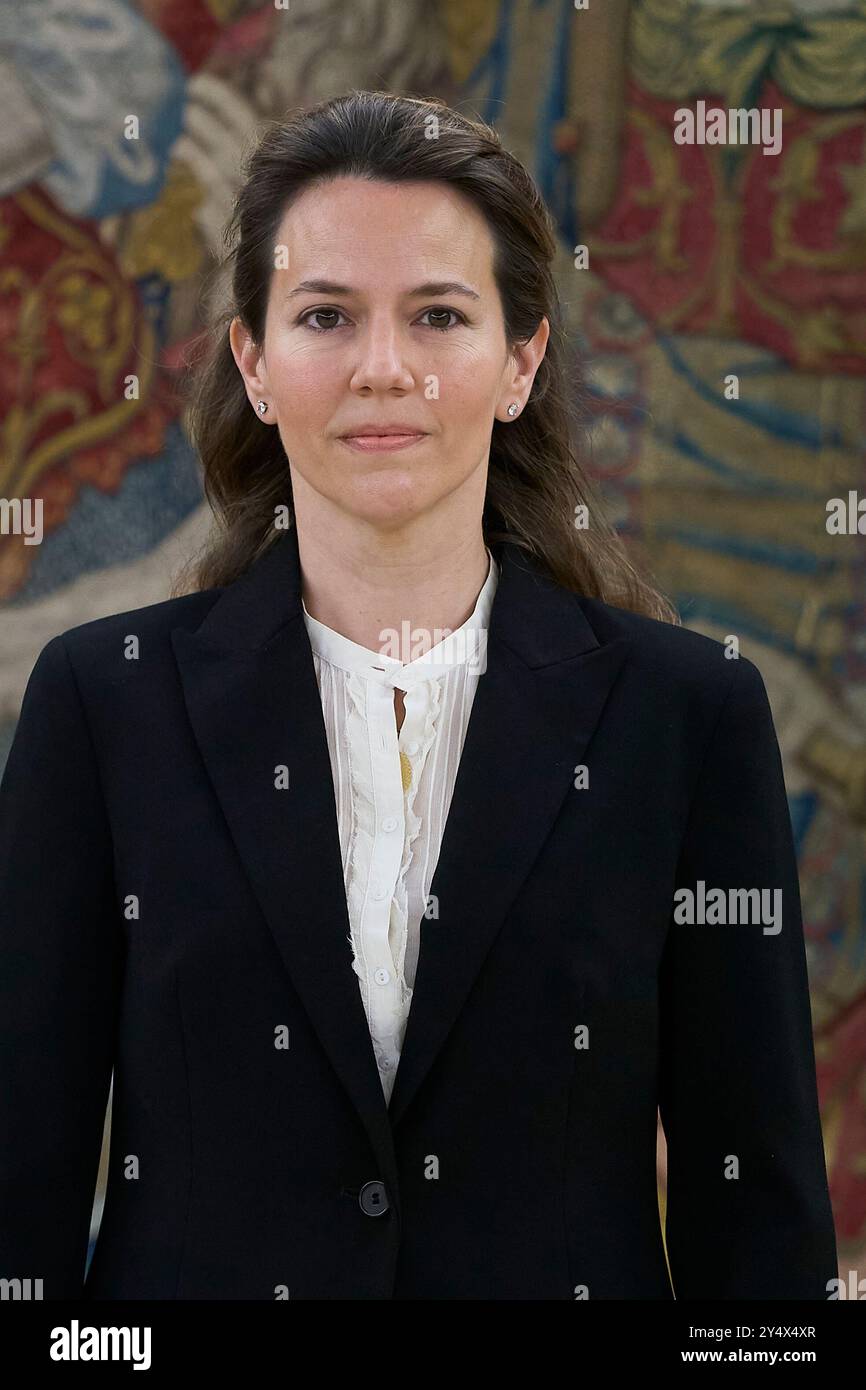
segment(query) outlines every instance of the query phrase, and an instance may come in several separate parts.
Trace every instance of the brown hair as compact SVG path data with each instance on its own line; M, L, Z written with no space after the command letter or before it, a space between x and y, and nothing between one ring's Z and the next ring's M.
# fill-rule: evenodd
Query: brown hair
M566 338L552 266L556 251L555 228L536 185L522 164L505 149L494 129L435 100L422 100L376 91L352 91L269 124L244 163L244 181L225 232L227 255L220 272L231 271L231 299L204 338L205 350L191 375L192 391L186 422L202 463L205 493L217 522L201 554L187 565L174 585L174 592L223 586L238 578L279 536L274 509L285 506L292 520L291 475L277 428L263 428L251 408L229 344L228 323L238 314L257 345L262 346L277 232L286 208L306 187L345 175L389 182L438 180L465 195L485 218L495 245L493 273L501 298L508 347L531 339L544 315L550 322L550 337L524 410L513 422L493 422L482 530L486 544L509 541L529 552L556 582L579 593L677 624L676 608L640 573L607 518L573 443L584 397L583 384L565 380ZM586 504L590 522L584 530L575 528L575 508Z

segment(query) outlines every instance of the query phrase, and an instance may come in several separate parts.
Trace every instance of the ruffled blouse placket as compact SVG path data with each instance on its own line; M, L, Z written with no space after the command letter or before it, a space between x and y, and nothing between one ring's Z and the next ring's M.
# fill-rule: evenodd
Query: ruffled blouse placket
M405 665L393 657L368 650L312 619L304 608L309 633L316 653L345 671L349 700L344 746L348 755L353 813L346 865L346 885L353 969L358 978L376 1060L385 1093L389 1100L405 1032L413 992L405 977L408 925L407 874L422 823L414 809L422 774L436 736L446 673L466 659L466 649L477 653L479 613L422 656ZM398 732L395 708L395 691L404 691L404 720ZM484 591L489 605L490 581Z

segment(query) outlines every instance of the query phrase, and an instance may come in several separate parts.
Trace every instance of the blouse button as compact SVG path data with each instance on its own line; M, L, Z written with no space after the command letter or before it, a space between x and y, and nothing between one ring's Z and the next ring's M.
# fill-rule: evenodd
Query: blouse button
M419 745L417 741L412 741L407 747L406 751L411 755L415 755L419 750Z
M393 817L387 817L382 821L381 826L382 830L390 832L397 828L398 820Z
M375 970L373 978L377 984L384 985L390 982L391 976L389 971L385 967L380 967Z

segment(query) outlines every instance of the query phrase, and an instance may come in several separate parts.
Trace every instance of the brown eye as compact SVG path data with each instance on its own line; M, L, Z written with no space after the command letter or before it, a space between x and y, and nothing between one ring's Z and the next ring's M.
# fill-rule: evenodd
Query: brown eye
M307 321L313 318L338 318L341 311L331 308L313 309L307 311L299 317L298 322L316 332L326 332L336 326L333 322L325 325L317 324Z
M433 308L425 311L425 315L440 316L454 315L458 321L462 321L462 317L457 311L447 308ZM443 331L445 331L457 325L453 323L431 322L428 326Z

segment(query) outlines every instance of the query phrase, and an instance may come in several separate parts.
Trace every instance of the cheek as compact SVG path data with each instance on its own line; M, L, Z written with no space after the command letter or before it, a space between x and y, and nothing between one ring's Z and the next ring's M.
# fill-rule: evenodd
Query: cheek
M438 418L442 431L452 435L455 443L474 441L478 435L490 429L495 405L496 382L480 369L457 373L444 373L437 383L438 399L434 399L429 403Z
M329 355L306 347L287 348L278 345L267 354L269 383L275 399L292 412L310 417L326 407L330 408L334 398L342 390L343 373L333 354Z
M429 369L421 379L422 390L432 378L439 398L432 403L440 408L445 418L482 422L493 411L501 377L501 362L493 352L475 351L455 344L458 349L449 354L448 359L431 362Z

